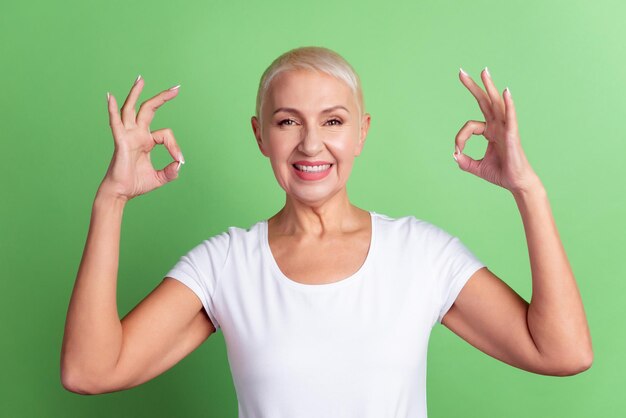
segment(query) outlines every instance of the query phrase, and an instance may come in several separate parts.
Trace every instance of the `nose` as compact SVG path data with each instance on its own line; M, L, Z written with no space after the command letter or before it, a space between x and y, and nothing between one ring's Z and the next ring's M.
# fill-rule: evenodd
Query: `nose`
M323 140L319 132L314 128L308 128L303 131L301 140L298 146L298 150L305 154L309 156L314 156L320 153L323 149L324 145Z

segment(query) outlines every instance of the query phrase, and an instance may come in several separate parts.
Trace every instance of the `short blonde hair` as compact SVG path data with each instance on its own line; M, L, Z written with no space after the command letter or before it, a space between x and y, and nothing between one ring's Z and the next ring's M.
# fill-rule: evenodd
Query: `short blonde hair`
M360 117L364 112L364 102L360 79L356 72L348 62L339 54L327 48L314 46L294 48L284 53L274 60L262 75L258 89L256 101L256 117L260 121L264 99L272 81L277 75L285 71L302 69L321 72L332 76L346 83L352 91L355 96Z

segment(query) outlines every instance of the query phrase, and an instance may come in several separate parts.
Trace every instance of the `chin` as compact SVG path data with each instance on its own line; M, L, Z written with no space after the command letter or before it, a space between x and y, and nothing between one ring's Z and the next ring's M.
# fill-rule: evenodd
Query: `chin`
M320 206L334 197L338 195L338 194L343 188L331 190L321 187L317 190L301 190L292 190L286 191L288 199L296 200L306 205L316 207Z

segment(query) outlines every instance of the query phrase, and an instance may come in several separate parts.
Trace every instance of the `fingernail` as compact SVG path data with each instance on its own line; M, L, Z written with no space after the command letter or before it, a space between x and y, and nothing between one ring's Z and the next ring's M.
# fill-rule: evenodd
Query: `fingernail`
M179 88L180 87L180 83L179 85L177 85L169 89L170 90L175 90Z
M491 77L488 67L485 67L484 70L486 72L487 76Z
M178 172L181 166L181 163L183 162L179 161L177 166L176 171Z
M138 76L135 81L134 84L136 85L138 81L142 78L141 75L138 75Z
M453 152L453 156L454 160L458 162L458 160L455 152L454 154Z
M464 75L468 75L469 74L462 69L464 68L460 68L460 72Z
M509 88L507 86L505 89L505 93L506 91L510 97L511 96L511 92Z
M182 153L180 153L179 160L182 164L186 164L185 163L184 157Z
M111 93L107 92L107 103L109 103L110 99L110 94Z

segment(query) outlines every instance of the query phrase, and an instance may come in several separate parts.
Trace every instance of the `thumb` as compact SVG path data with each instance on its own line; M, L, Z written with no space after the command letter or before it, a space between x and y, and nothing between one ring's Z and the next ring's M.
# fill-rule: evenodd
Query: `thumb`
M177 179L180 166L182 162L173 161L164 168L156 172L158 177L161 181L162 184L173 181L173 180Z
M478 171L479 161L475 160L472 158L462 153L458 147L456 147L456 151L453 156L457 163L459 167L464 171L477 175Z

